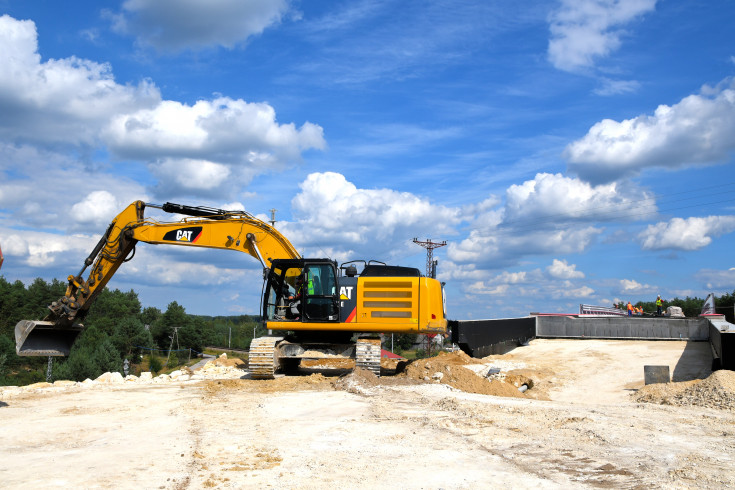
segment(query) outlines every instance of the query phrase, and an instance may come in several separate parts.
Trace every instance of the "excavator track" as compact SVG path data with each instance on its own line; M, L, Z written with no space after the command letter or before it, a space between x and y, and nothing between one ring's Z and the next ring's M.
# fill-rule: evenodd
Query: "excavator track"
M377 376L380 376L380 370L381 348L380 339L358 339L356 343L356 367L368 370L372 372Z
M253 340L250 347L248 365L250 373L252 379L273 379L278 365L278 360L276 356L276 346L284 337L260 337Z

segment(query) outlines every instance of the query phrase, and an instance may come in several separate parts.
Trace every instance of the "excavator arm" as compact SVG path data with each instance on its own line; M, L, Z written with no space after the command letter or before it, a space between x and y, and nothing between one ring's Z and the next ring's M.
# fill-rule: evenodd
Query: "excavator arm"
M272 226L243 211L228 211L204 207L196 207L170 203L159 206L136 201L123 210L110 224L100 240L86 259L80 273L68 276L68 287L63 297L49 305L49 314L41 321L22 320L15 326L16 350L19 355L34 356L67 356L76 337L83 328L78 322L84 319L90 307L120 266L134 257L137 242L234 250L249 254L260 261L266 273L274 259L301 258L290 242ZM147 206L166 211L187 216L177 222L161 222L145 218L144 211ZM84 273L91 264L91 270L85 279Z

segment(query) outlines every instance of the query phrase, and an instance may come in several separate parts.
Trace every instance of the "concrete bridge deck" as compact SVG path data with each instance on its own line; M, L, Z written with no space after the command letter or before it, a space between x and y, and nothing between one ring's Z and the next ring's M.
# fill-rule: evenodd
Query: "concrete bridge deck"
M537 315L519 318L487 320L457 321L449 322L452 329L452 341L472 357L482 357L492 354L501 354L534 338L623 339L630 340L709 341L712 351L713 369L722 368L735 371L735 325L726 322L722 315L705 315L695 318L605 316L571 315Z

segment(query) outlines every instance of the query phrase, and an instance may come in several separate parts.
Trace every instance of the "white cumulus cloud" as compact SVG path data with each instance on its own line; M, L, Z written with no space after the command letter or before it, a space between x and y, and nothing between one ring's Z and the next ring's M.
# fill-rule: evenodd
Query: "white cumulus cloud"
M713 238L735 231L735 216L710 216L708 217L674 218L666 222L662 222L650 225L637 236L644 250L652 250L675 249L690 251L700 249L710 244Z
M550 276L559 279L563 279L584 278L585 276L583 272L576 270L576 264L569 265L566 260L562 260L554 259L552 265L548 266L546 269Z
M70 232L101 233L109 221L127 205L136 200L148 201L148 194L143 184L123 175L116 175L92 168L68 155L63 155L23 145L19 146L0 143L0 176L4 170L15 177L7 180L0 178L0 205L7 214L0 214L0 222L7 216L7 222L22 223L24 227L34 227ZM89 206L81 207L84 200ZM70 193L70 186L75 189Z
M576 253L583 251L603 231L596 224L606 221L630 220L636 216L657 211L655 203L647 192L629 187L625 188L614 183L594 186L579 179L566 177L560 174L539 173L533 179L507 188L504 204L492 198L484 205L475 207L471 230L465 239L449 244L447 254L450 260L459 264L477 263L480 268L494 268L513 263L525 255Z
M157 104L161 98L158 89L146 80L135 86L116 84L109 65L73 57L42 62L38 49L36 27L32 21L20 21L4 14L0 19L0 136L7 140L71 144L95 144L98 140L100 127L105 125L111 114L132 111Z
M318 247L328 252L330 247L337 247L369 258L392 257L406 252L409 247L419 247L410 243L415 236L423 239L436 235L455 234L454 227L461 221L459 209L436 205L426 199L407 192L400 192L389 189L363 189L348 181L343 175L332 172L312 173L300 185L301 190L291 202L296 221L281 224L282 230L298 246Z
M92 237L83 235L61 235L41 232L1 230L3 253L6 257L5 267L13 260L9 257L15 257L26 265L35 268L46 268L59 263L66 265L72 264L76 267L82 265L82 261L92 249L96 240ZM73 270L69 269L59 277L65 277Z
M655 286L650 285L646 284L642 284L635 280L631 279L620 279L618 283L619 292L623 294L637 294L649 292L656 290Z
M278 23L289 8L289 0L224 0L210 1L188 0L126 0L122 6L122 11L118 13L106 12L113 23L113 29L119 32L136 36L140 44L149 45L161 51L178 51L186 49L198 50L215 46L230 48L242 43L252 36L260 34L268 27Z
M102 227L123 210L123 206L115 197L112 193L104 190L92 192L83 200L73 205L71 209L71 218L80 223L90 223Z
M166 193L165 189L179 189L184 191L203 190L208 191L219 188L225 183L232 173L228 166L221 164L204 160L186 159L166 159L159 163L150 165L152 173L157 176L162 184L158 193Z
M322 127L307 122L297 129L294 124L279 124L276 120L275 110L266 103L250 103L225 97L221 97L211 101L201 100L190 106L174 101L164 101L156 107L114 117L104 134L112 150L123 156L145 158L185 156L193 158L208 156L211 160L256 165L273 161L296 159L302 150L313 148L321 149L325 147Z
M550 61L556 68L567 71L574 71L592 66L596 60L606 56L620 47L622 37L625 33L624 26L655 8L656 0L561 0L560 7L552 12L549 17L551 37L548 47L548 56Z
M593 182L607 182L638 174L641 170L651 167L678 168L685 165L714 163L726 160L735 148L735 140L732 136L735 131L735 81L729 78L716 87L704 87L699 94L689 95L673 106L660 105L652 115L642 115L619 122L607 118L593 125L584 137L568 145L564 153L570 169L586 180Z
M321 127L307 121L299 127L292 123L278 123L274 108L267 104L219 96L209 100L200 100L191 105L171 100L162 100L159 90L152 82L144 81L136 85L124 85L116 82L110 65L73 57L43 61L38 49L36 26L32 21L20 21L4 14L0 19L0 139L15 145L31 144L52 147L80 147L84 150L101 148L119 158L144 161L162 180L162 188L175 191L196 189L212 192L215 183L223 183L234 176L246 183L254 175L300 161L302 152L311 149L323 149L326 145ZM194 177L205 173L208 179L190 178L182 182L170 172L172 160L181 160L179 165L195 170ZM209 162L193 165L192 161ZM217 166L228 165L229 170Z
M583 252L603 230L592 226L577 227L554 230L535 231L529 230L523 233L495 235L490 231L481 232L473 230L468 237L458 242L450 242L447 248L447 257L452 261L463 264L474 263L481 268L497 269L515 263L522 257L530 255L542 255L551 253L560 254L567 254Z
M695 276L707 289L721 291L724 293L731 293L735 288L735 268L730 268L726 270L704 269L697 272Z
M594 186L582 180L557 174L539 173L532 179L518 185L511 185L506 192L504 219L509 225L514 222L519 226L535 225L539 227L545 227L561 221L572 219L576 220L603 221L624 219L633 209L636 214L655 212L656 208L646 191L626 189L614 183Z

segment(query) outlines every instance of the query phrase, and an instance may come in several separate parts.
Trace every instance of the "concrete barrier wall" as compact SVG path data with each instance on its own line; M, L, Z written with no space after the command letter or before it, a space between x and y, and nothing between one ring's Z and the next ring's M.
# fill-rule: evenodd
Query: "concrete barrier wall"
M536 320L533 316L522 318L485 320L450 321L449 325L452 332L452 342L456 344L466 353L472 357L481 358L493 354L502 354L535 337Z
M661 340L684 340L705 341L709 339L709 322L703 318L661 318L639 317L584 317L552 316L537 316L536 321L536 336L540 338L597 338L620 339Z
M712 322L709 326L710 344L712 348L714 360L713 361L713 369L720 369L735 370L735 330L731 324L723 320Z

